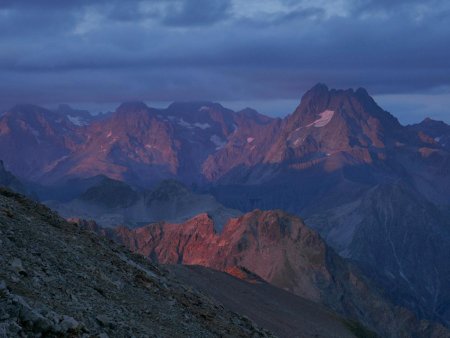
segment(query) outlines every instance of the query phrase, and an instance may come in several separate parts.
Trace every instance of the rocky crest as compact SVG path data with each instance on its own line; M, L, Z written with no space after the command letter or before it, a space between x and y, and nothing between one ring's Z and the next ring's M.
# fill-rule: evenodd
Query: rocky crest
M436 337L449 336L450 333L440 326L417 320L411 312L398 308L388 301L385 296L354 268L343 260L329 248L316 232L310 229L298 218L280 211L258 211L258 210L228 221L221 234L215 232L213 222L207 214L202 214L182 224L158 223L135 229L120 227L113 230L105 230L106 235L124 244L132 250L160 263L200 265L224 271L244 269L259 276L269 283L303 297L326 305L342 315L355 319L384 337Z
M422 133L423 137L428 137L428 142L432 144L434 143L439 145L448 150L450 150L450 126L444 122L431 119L432 118L425 118L421 123L415 124L408 126L408 128L417 132Z

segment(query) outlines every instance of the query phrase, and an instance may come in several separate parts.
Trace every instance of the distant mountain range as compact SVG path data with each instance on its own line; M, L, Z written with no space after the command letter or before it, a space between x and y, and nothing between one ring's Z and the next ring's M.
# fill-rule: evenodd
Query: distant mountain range
M448 137L450 127L444 123L428 119L417 125L403 126L390 114L379 107L364 89L352 90L330 90L320 83L306 93L297 109L284 119L269 118L250 109L234 112L214 102L175 103L164 109L155 109L138 102L122 104L115 112L95 117L64 105L53 111L30 105L18 105L3 114L0 119L0 150L7 168L24 181L48 185L62 184L71 179L86 178L103 175L139 186L151 186L166 178L175 178L187 184L211 185L285 185L295 179L294 186L301 180L325 175L342 183L342 179L364 186L407 177L419 191L436 202L448 204L450 200L448 170ZM271 203L266 197L236 200L234 192L231 197L244 208L251 208L250 203L258 204ZM295 208L303 208L309 201L295 201ZM441 184L435 184L429 175L437 175ZM308 190L318 191L315 185Z
M98 183L94 183L87 190L77 197L69 201L48 200L44 203L65 218L77 218L93 220L102 227L112 227L122 224L135 227L157 221L183 222L201 213L208 213L213 219L219 232L228 219L242 214L237 210L229 209L220 204L212 195L194 193L182 184L173 180L164 180L152 190L138 190L123 182L104 177L97 177Z
M66 216L87 216L101 222L101 215L114 215L119 210L133 211L119 216L120 222L131 227L147 222L165 219L175 223L195 215L185 212L170 219L168 211L156 217L154 203L146 204L162 180L175 179L182 183L195 211L213 213L212 209L225 210L223 224L230 210L246 213L256 209L267 210L280 209L302 217L308 226L318 231L329 246L347 261L351 261L386 292L386 297L394 303L412 310L418 317L436 320L450 327L450 268L450 125L428 119L418 124L403 127L393 115L381 109L364 89L335 90L319 83L306 93L293 113L283 118L270 118L250 109L235 112L215 103L206 102L174 103L165 109L155 109L138 102L124 103L115 112L95 117L64 105L53 111L30 105L17 105L0 117L0 153L6 168L17 176L28 189L33 189L42 200L52 200L49 204ZM179 193L175 188L161 210L172 210ZM260 242L255 238L246 236L249 248ZM268 277L250 265L249 271ZM108 225L115 223L110 217Z

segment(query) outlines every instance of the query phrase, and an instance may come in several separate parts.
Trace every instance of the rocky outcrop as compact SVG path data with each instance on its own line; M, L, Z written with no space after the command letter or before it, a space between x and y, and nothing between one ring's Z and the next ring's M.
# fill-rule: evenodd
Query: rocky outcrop
M428 137L427 141L431 144L436 144L450 151L450 126L444 122L431 119L432 118L425 118L422 122L408 126L409 129L421 134L423 138Z
M148 336L169 337L191 336L196 337L267 337L272 335L266 331L258 328L248 319L226 309L219 303L202 295L171 277L164 268L150 263L141 256L133 255L126 249L79 227L68 223L45 207L7 190L0 190L0 282L0 336L13 337L19 336L74 337L144 337Z
M243 268L261 277L269 283L303 297L326 305L342 315L355 319L384 337L434 337L449 336L449 332L440 326L417 320L413 314L404 308L398 308L389 301L380 289L375 286L356 269L342 259L329 248L316 232L310 229L298 218L280 211L261 211L257 210L227 222L221 234L215 232L213 222L206 214L202 214L182 224L157 223L131 230L123 227L107 231L107 235L124 244L132 250L158 262L202 265L223 271L229 271L235 268Z

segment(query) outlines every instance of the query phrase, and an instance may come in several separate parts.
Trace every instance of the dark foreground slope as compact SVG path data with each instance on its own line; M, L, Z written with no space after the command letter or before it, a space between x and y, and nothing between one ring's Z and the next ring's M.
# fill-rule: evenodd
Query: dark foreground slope
M280 337L324 337L331 338L358 337L371 338L376 336L355 322L345 321L324 307L318 304L273 286L261 280L254 280L250 283L234 277L229 274L199 266L171 265L167 268L185 283L193 286L223 303L225 307L247 316L257 324L273 332Z
M271 336L267 332L256 328L251 321L228 310L216 302L205 297L169 277L166 271L104 239L66 222L45 207L6 190L0 190L0 336L12 337L21 336L40 337L82 336L89 337L180 337L184 336L201 337L231 336L236 337L258 337Z

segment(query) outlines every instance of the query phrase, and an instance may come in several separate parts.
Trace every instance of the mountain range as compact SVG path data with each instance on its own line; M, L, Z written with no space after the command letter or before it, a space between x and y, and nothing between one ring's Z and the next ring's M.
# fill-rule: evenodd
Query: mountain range
M199 264L223 270L229 265L224 261L188 260L189 255L212 258L221 237L225 236L227 243L235 243L228 231L232 227L225 219L258 210L280 209L303 218L307 226L317 231L332 251L361 271L361 275L383 291L386 301L409 310L418 317L450 325L450 266L448 262L450 243L450 125L429 119L404 127L393 115L379 107L365 89L336 90L319 83L304 94L298 108L284 118L267 117L249 108L236 112L212 102L176 102L164 109L156 109L139 102L124 103L114 112L95 117L66 106L51 110L31 105L17 105L0 116L0 153L7 169L16 175L25 186L65 216L96 219L102 224L101 215L117 215L117 210L133 210L106 221L104 225L124 224L119 238L133 238L134 246L127 242L131 248L161 262ZM282 266L278 251L266 261L244 267L273 284L297 293L316 290L316 297L331 298L319 285L323 280L313 280L296 290L298 271L282 283L259 267ZM208 240L214 239L214 245L197 245L181 256L172 239L165 242L161 234L166 227L173 230L177 240L200 230L186 220L198 213L204 220ZM180 195L177 187L167 201L152 210L152 202L161 180L178 180L186 190ZM255 229L241 222L235 231L247 233L239 243L241 249L258 247L262 234L249 236L265 222L252 214L257 219ZM190 196L186 205L193 204L192 212L172 213L178 196ZM145 251L139 243L149 236L147 228L128 229L159 220ZM227 260L246 260L242 255L231 252L221 258ZM276 222L279 229L265 239L277 238L284 222ZM211 219L204 212L214 217L214 210L221 210L222 220ZM191 224L182 234L176 223ZM155 209L168 211L156 216ZM160 258L158 251L172 256ZM330 300L327 306L338 306ZM261 253L251 251L250 256Z

